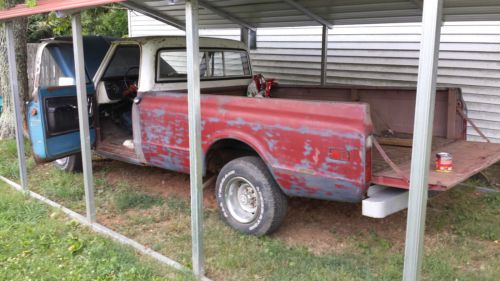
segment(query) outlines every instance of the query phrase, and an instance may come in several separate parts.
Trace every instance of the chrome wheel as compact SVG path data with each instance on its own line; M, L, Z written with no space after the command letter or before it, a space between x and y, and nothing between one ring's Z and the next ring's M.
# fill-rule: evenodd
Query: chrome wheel
M63 158L62 158L55 160L56 164L59 166L64 167L67 163L69 161L69 157L65 157Z
M225 189L225 193L226 204L231 215L236 220L241 223L250 223L257 217L259 208L260 202L256 188L247 180L241 177L234 177L228 181Z

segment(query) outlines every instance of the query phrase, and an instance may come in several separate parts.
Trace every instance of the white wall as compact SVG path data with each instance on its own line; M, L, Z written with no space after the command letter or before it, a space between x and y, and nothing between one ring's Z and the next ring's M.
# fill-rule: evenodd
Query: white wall
M329 33L328 83L334 83L381 86L416 86L420 32L419 24L392 24L388 25L336 26ZM448 23L443 27L438 77L439 86L450 86L461 87L469 110L469 115L488 137L496 142L500 142L500 22ZM251 52L254 72L261 73L268 77L278 78L281 83L320 83L321 28L314 27L304 28L262 28L257 31L257 50ZM142 15L130 12L130 36L161 35L182 35L183 32ZM201 30L200 35L226 38L239 40L239 30ZM470 140L482 140L470 126L468 132Z

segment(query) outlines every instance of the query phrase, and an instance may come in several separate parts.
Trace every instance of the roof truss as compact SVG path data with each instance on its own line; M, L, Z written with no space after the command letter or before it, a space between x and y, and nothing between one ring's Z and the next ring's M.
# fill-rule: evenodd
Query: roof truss
M411 2L415 3L416 6L418 6L418 8L422 10L423 8L423 0L411 0Z
M205 9L209 10L215 14L231 21L247 29L251 30L256 31L256 26L250 24L238 18L233 16L217 7L216 7L209 3L203 0L199 0L199 5Z
M164 23L171 25L177 28L185 31L185 24L176 20L176 19L158 11L144 6L132 1L127 1L122 3L122 5L132 10L142 13Z
M294 0L282 0L309 17L322 25L327 26L330 30L333 26L332 23L331 23L322 17L314 13L310 10L301 4Z

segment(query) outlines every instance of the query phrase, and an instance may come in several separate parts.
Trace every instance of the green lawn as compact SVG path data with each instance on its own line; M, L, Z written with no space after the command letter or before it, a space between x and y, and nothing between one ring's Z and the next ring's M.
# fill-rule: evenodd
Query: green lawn
M182 274L139 256L132 250L91 232L76 222L66 219L64 214L26 197L0 182L0 253L0 280L166 280L183 280L188 279L189 274Z
M327 222L330 235L339 245L326 244L319 250L304 243L288 243L284 234L278 233L269 237L258 238L239 234L222 223L215 209L206 207L204 219L204 237L207 276L216 280L401 280L404 248L405 213L396 214L384 220L375 220L361 217L358 210L333 213ZM481 194L472 188L458 187L431 200L428 207L423 280L498 280L500 273L500 199L499 193ZM148 186L132 178L166 173L162 171L152 172L147 168L129 166L112 161L95 161L94 168L98 221L190 267L191 244L189 200L183 196L159 194L149 191ZM33 259L29 270L47 271L57 280L69 277L68 272L82 272L79 267L94 270L94 275L82 275L78 280L96 280L99 273L120 272L110 278L119 279L135 267L131 280L152 279L166 273L154 271L160 266L141 267L142 263L134 254L78 227L66 223L60 218L50 219L48 210L35 203L14 204L22 210L26 209L24 205L43 211L20 211L21 217L12 220L38 229L19 228L18 237L36 237L36 249L26 254ZM82 174L71 174L60 172L48 165L35 166L30 159L29 164L30 188L80 213L84 213ZM16 180L17 174L14 142L1 142L0 149L0 174ZM296 232L315 226L321 219L317 212L322 206L345 209L346 204L328 203L313 200L303 202L309 206L307 216L302 214L303 226L294 228ZM19 272L3 264L8 260L14 260L31 248L23 246L25 239L14 239L20 245L5 251L2 243L0 247L0 261L4 274ZM24 201L20 196L8 193L7 197L2 196L0 204L13 205L2 202ZM46 241L53 241L46 236L52 233L59 247L45 247ZM56 262L40 261L42 255L56 258ZM69 264L63 269L57 269L51 264ZM166 189L168 189L168 177L177 177L173 172L166 175ZM79 241L83 241L84 247L72 254L72 248L79 249ZM169 275L168 280L185 276ZM292 211L297 211L297 204L292 204ZM10 209L15 216L20 209ZM114 261L101 266L104 260ZM294 221L292 217L287 219L290 224ZM45 220L40 224L35 223L39 219ZM2 236L1 243L9 239ZM213 190L204 190L208 194ZM6 227L10 233L12 227Z

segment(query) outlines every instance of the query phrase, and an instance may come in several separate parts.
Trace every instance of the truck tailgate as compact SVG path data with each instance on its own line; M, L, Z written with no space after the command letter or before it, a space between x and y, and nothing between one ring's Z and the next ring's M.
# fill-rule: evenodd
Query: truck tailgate
M434 146L431 158L429 178L429 188L432 190L446 190L464 181L473 175L494 164L500 160L500 144L466 141L462 140L459 140L436 147ZM409 185L407 181L397 174L394 170L389 167L381 169L374 169L372 176L372 183L382 185L403 188L408 188ZM402 172L409 178L411 166L411 148L393 148L392 151L388 151L389 157L403 159L397 163ZM439 152L447 152L452 154L453 158L453 172L448 173L438 172L435 171L435 154ZM378 151L373 151L374 162L380 162L377 158Z

